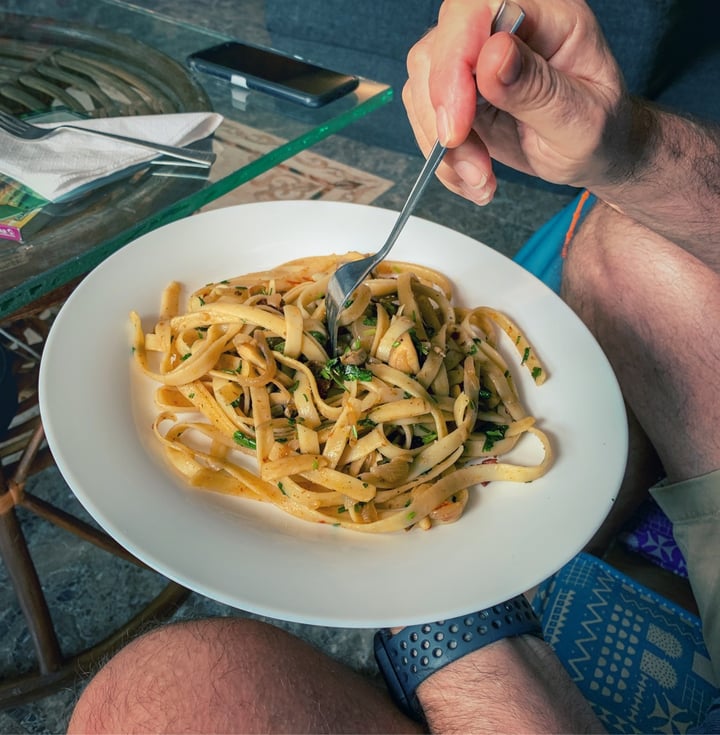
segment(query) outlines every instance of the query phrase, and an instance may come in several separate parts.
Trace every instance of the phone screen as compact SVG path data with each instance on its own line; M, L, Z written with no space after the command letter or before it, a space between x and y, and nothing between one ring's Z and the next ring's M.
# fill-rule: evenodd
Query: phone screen
M220 75L234 83L292 99L313 106L318 106L349 92L356 88L359 81L357 77L336 72L271 50L235 42L228 42L192 54L188 60L192 68Z

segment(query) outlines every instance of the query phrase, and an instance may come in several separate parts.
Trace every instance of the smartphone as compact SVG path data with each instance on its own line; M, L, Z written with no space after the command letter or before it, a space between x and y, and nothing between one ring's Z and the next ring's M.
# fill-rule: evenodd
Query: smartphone
M260 91L310 107L319 107L352 91L358 86L359 80L357 76L342 74L307 62L296 57L288 56L271 49L238 42L230 41L191 54L187 61L192 69L218 76L239 87Z

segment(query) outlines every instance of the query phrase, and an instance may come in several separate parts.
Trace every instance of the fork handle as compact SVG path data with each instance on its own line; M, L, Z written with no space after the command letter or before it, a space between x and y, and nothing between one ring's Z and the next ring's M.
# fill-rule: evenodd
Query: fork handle
M397 220L386 242L373 259L373 264L366 274L387 255L414 208L417 200L421 195L446 152L446 148L441 145L440 141L436 140ZM513 34L517 31L525 17L525 13L520 6L510 0L504 0L493 22L491 33L503 31Z
M56 130L61 128L70 129L93 135L98 135L145 147L165 154L173 157L207 167L211 166L216 157L216 153L210 153L199 151L190 151L183 148L164 145L145 140L139 139L118 134L84 127L66 124L60 124L52 128Z
M434 144L408 197L383 247L378 251L374 260L377 262L383 259L391 249L405 224L414 209L416 204L432 177L446 151L438 139Z

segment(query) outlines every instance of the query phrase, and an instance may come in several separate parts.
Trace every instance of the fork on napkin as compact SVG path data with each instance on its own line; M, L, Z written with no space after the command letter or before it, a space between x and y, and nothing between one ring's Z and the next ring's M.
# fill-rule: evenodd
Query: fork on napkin
M88 135L76 130L62 129L42 140L22 140L0 129L0 172L14 179L49 201L55 202L72 198L129 170L140 166L164 154L145 147L96 135ZM73 126L110 132L168 145L184 146L211 135L223 121L223 116L217 113L193 112L79 120L72 120ZM60 123L48 123L48 128Z

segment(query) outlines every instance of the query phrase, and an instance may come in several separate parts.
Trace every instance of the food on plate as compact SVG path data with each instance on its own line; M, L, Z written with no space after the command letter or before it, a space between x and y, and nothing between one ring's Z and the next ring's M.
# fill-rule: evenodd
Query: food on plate
M446 277L429 267L384 260L357 290L339 318L339 355L329 356L324 298L327 282L339 264L360 255L305 257L269 270L208 284L193 293L181 309L181 285L173 282L163 292L159 315L151 332L145 332L139 314L132 312L134 358L147 377L157 382L154 432L172 466L194 487L269 502L299 518L366 532L389 532L455 521L462 515L474 487L497 479L527 483L546 473L552 461L551 443L522 403L499 341L504 332L517 351L516 361L540 386L547 375L525 335L507 316L489 307L461 308L452 304L452 286ZM516 464L503 458L521 440L537 442L543 458L535 465ZM255 458L258 471L252 471L243 455Z

